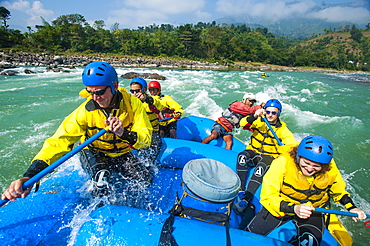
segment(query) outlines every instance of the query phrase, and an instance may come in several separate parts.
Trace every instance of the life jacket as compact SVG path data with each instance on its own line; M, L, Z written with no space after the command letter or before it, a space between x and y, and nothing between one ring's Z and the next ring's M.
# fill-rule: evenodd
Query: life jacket
M79 141L83 142L105 127L105 121L109 116L93 102L92 98L89 98L65 118L54 134L51 138L46 139L42 148L38 154L34 157L32 161L37 160L43 161L49 165L56 161L65 154L70 151L70 145ZM87 147L94 149L106 154L111 157L115 157L125 154L135 148L145 148L149 146L151 142L152 128L144 109L140 100L126 92L124 88L122 92L116 92L119 97L119 106L116 116L122 120L123 126L126 132L131 131L130 135L132 139L122 139L113 133L109 131L100 137Z
M159 131L159 117L160 111L162 108L163 107L158 99L152 96L148 95L145 96L152 97L153 99L153 103L154 104L150 105L146 102L143 102L144 107L150 122L152 126L154 131Z
M167 108L164 108L159 112L158 117L160 120L172 119L174 116L174 110L170 110L172 109L165 107Z
M308 180L312 177L305 177L302 173L297 167L294 159L289 156L286 157L287 162L286 167L286 171L282 185L280 195L284 201L291 202L294 204L304 204L310 201L314 207L324 207L328 205L329 199L329 191L335 181L335 176L329 171L323 174L319 174L311 180ZM288 153L283 155L289 155Z
M232 111L229 107L223 111L222 116L223 117L230 122L233 126L234 127L239 127L239 123L240 121L244 116L238 113Z
M234 101L234 102L230 104L228 108L223 111L222 115L223 116L218 118L217 122L223 126L226 130L231 131L235 128L239 128L240 126L239 124L241 119L246 116L254 113L261 106L255 106L251 107L239 101Z
M160 94L156 96L156 97L160 99L163 106L163 108L160 113L159 116L160 121L159 124L163 126L166 126L172 122L179 120L173 116L173 115L178 113L181 115L183 114L183 110L182 108L171 96L167 95Z
M260 154L269 155L275 158L281 154L278 142L277 141L267 125L259 118L254 121L250 127L254 131L250 139L250 142L246 149L252 150ZM284 144L288 145L297 143L296 142L293 135L288 129L285 123L279 120L275 125L276 126L272 126L276 134L283 143L282 139L286 138L288 140Z
M127 153L133 149L126 142L115 134L111 132L108 132L88 146L90 149L95 150L107 154L112 157L121 155ZM86 115L87 128L86 135L82 138L82 142L84 141L106 127L104 123L105 119L107 119L107 115L104 114L103 110L96 109L92 104L94 104L94 100L90 100L86 105L87 110ZM126 93L120 93L122 96L116 117L122 120L122 127L126 130L131 130L132 124L134 117L133 109L130 102L130 94Z

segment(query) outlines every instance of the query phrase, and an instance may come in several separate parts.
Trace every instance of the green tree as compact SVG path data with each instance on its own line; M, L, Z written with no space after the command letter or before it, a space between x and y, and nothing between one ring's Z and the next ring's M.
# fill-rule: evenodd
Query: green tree
M10 17L11 15L9 10L2 6L0 6L0 19L2 23L4 29L7 30L9 26L7 24L7 20L11 18Z
M179 55L181 55L190 58L194 57L198 57L199 53L200 43L200 36L201 30L192 28L192 24L187 24L183 26L180 26L177 30L179 41L183 46L185 49L184 48L184 53Z
M226 32L225 33L225 28L217 26L216 26L205 29L202 33L201 38L204 48L205 46L204 54L205 52L205 57L212 59L218 59L222 56L220 48L221 47L222 39Z
M89 49L86 42L86 33L83 27L90 27L83 16L79 14L71 14L69 15L63 15L52 21L52 25L60 35L61 42L61 46L63 50L70 50L74 52L80 52Z
M352 25L352 28L350 32L351 36L351 40L352 39L357 42L359 43L361 39L363 36L362 32L358 29L357 29L355 25Z
M62 43L61 36L59 30L58 30L49 24L45 19L41 17L42 21L42 25L37 25L35 26L37 30L37 31L31 33L30 31L29 36L29 38L23 42L25 43L25 44L31 51L36 52L42 52L46 50L53 52L54 51L62 51Z
M104 20L96 20L95 22L94 20L93 28L96 29L102 29L106 26Z
M111 26L110 31L113 33L119 29L119 24L120 23L116 22Z
M137 35L132 30L128 29L119 29L121 30L116 30L113 34L115 41L118 43L119 47L119 52L125 55L131 55L134 53L135 47L135 40Z

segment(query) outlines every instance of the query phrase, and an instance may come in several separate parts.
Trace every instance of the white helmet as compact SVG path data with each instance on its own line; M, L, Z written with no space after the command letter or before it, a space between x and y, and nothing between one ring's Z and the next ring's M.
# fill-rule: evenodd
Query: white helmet
M249 101L255 101L256 103L256 96L252 93L245 93L245 95L243 97L242 101L244 104L247 98Z

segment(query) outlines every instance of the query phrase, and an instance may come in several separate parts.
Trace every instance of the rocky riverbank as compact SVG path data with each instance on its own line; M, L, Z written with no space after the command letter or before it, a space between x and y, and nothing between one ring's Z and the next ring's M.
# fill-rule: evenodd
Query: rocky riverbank
M224 64L199 61L185 60L181 60L166 58L138 57L125 57L97 55L91 56L58 56L45 53L38 54L34 54L22 52L0 52L0 69L7 69L22 66L44 66L54 68L58 66L70 68L81 66L85 66L89 63L93 61L103 60L111 64L116 67L151 67L175 69L223 70L260 71L277 71L300 72L341 73L357 73L370 74L369 72L353 71L340 71L332 69L321 69L319 68L311 69L295 67L286 67L257 63L247 62L245 63L239 62L231 64Z

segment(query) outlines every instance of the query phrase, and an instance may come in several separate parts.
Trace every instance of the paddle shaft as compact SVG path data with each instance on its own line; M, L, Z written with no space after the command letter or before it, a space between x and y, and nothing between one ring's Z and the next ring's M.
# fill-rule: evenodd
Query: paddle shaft
M165 121L175 118L173 116L171 117L166 118L162 119L159 119L159 122L164 121Z
M59 166L77 153L97 139L101 136L107 132L107 130L106 129L102 129L84 142L79 145L63 156L52 164L47 167L28 180L22 185L22 189L25 190L32 186L39 181L45 176L53 171ZM0 207L6 204L9 200L7 199L5 200L0 200Z
M327 209L322 208L314 207L314 211L322 213L326 213L340 215L348 216L353 217L358 217L358 214L356 213L346 212L337 210ZM370 215L366 214L367 218L370 218Z
M280 140L271 126L268 121L265 117L261 116L261 117L268 127L274 136L280 146L284 145L283 144Z

